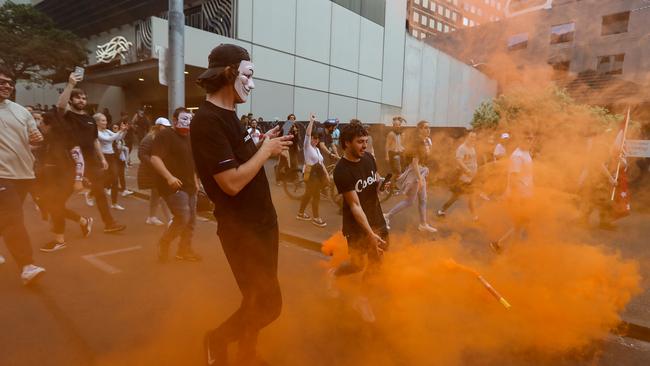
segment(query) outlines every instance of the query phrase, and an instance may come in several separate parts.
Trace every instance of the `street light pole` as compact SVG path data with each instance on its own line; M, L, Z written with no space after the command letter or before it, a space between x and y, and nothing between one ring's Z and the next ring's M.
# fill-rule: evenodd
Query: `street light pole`
M168 22L169 42L168 97L168 109L170 120L173 112L177 108L185 105L185 79L184 70L185 66L184 59L184 23L183 0L169 0Z

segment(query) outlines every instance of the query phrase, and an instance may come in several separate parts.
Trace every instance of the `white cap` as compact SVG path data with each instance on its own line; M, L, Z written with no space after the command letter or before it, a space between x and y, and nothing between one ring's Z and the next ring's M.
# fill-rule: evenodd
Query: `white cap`
M155 124L156 125L161 125L166 127L170 127L172 126L170 122L167 118L161 117L160 117L156 119Z
M507 133L502 133L500 137L502 139L509 139L510 137L511 136Z

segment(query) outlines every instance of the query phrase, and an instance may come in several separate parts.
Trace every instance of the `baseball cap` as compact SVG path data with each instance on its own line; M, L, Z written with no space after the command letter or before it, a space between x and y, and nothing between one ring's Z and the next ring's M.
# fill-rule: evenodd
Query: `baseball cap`
M172 126L170 122L167 118L161 117L160 117L156 119L155 124L156 125L161 125L166 127L170 127Z
M511 136L507 133L502 133L500 137L502 139L509 139L510 137Z
M235 64L239 64L242 60L250 61L250 57L247 50L239 46L232 44L221 44L210 51L208 58L208 69L201 74L198 78L199 80L203 79L207 79L219 74L228 66Z
M323 124L326 125L337 125L339 122L338 118L330 118L326 120L325 120Z

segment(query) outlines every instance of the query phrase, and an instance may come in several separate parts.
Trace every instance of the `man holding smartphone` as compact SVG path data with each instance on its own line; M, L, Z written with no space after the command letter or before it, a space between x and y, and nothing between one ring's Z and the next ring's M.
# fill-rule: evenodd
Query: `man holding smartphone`
M84 158L86 175L91 182L91 192L95 198L97 206L105 226L104 233L110 233L124 230L126 226L115 221L109 210L108 202L103 189L108 163L102 152L98 137L98 129L94 119L86 113L87 97L83 90L75 87L77 83L81 81L81 74L76 71L70 74L67 85L59 97L57 105L58 110L64 113L64 118L73 130L77 144L80 148Z
M24 223L23 212L23 200L30 187L31 183L35 178L33 167L34 159L30 149L30 144L36 144L43 141L43 137L37 128L36 123L29 111L9 99L13 93L15 81L11 72L0 65L0 125L2 129L0 136L0 235L4 240L11 254L21 269L21 277L24 284L28 284L45 272L44 268L33 265L31 242ZM0 263L4 262L4 258L0 257Z

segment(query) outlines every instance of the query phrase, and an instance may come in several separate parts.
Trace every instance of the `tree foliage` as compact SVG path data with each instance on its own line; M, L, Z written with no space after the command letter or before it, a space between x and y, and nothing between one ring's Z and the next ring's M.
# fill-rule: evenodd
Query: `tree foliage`
M15 4L9 1L0 7L0 63L14 72L16 79L28 80L36 82L50 82L54 79L65 78L70 71L76 66L85 64L87 60L87 53L81 39L71 32L57 28L53 20L30 5Z

